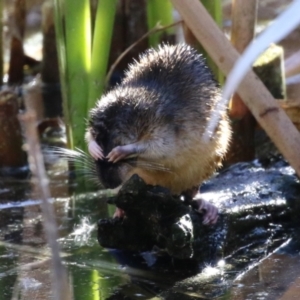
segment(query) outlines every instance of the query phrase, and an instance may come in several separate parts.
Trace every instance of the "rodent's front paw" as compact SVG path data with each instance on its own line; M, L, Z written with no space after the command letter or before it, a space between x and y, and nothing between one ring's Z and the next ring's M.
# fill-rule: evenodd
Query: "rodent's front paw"
M100 159L102 160L104 156L103 155L103 151L101 147L96 143L97 142L93 140L88 143L88 150L91 156L96 160Z
M109 162L115 163L123 158L127 155L125 151L124 153L122 146L118 146L114 148L113 148L111 152L108 154L106 158L107 158Z
M135 148L134 144L127 144L129 145L119 146L118 146L112 149L110 153L108 154L106 158L107 158L109 162L115 163L127 157L136 153L136 146Z

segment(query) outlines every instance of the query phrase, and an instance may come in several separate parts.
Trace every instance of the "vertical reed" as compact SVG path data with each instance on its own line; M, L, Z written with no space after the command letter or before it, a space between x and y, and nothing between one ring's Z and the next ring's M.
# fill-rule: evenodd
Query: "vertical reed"
M148 29L150 30L155 27L159 22L161 26L165 26L171 24L173 21L173 12L172 5L170 1L171 0L148 0L147 3L147 15ZM149 46L154 47L156 47L161 41L164 33L162 32L158 32L149 36ZM167 29L167 34L172 34L175 30L172 28Z
M102 95L104 84L104 78L107 71L107 66L117 0L104 0L98 1L95 24L95 28L92 28L91 12L91 5L89 0L54 0L55 8L55 26L56 30L61 82L63 98L63 105L69 148L74 149L76 147L86 151L86 145L84 139L87 115L88 110L95 105L95 101ZM94 32L93 38L91 33Z
M34 112L29 109L25 114L20 116L20 119L24 125L26 141L26 146L30 168L34 179L36 189L42 201L41 207L42 209L44 229L49 247L51 251L52 269L52 283L53 299L62 300L71 300L72 296L69 284L66 270L62 263L60 256L60 248L57 239L58 237L54 211L52 205L49 201L50 197L50 193L43 158L40 147L36 125L36 117Z
M98 2L93 39L92 49L91 64L91 68L89 76L89 95L87 109L87 113L95 104L96 100L100 97L104 90L105 84L105 78L107 71L110 48L113 30L114 22L115 15L117 7L117 0L102 0Z
M232 120L233 134L231 146L225 162L229 164L240 161L249 161L254 159L255 153L254 136L255 124L255 120L250 111L236 92L232 97L229 107L230 105L229 115ZM257 0L248 1L238 0L232 0L232 18L231 41L233 45L239 53L242 53L247 46L254 39L257 11Z

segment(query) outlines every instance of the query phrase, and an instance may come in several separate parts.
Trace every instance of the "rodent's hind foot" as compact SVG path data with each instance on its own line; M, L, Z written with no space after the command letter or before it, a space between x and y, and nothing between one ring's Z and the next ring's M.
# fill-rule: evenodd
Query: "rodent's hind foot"
M196 209L200 212L203 212L203 224L206 225L211 225L216 224L216 223L218 219L218 208L214 205L202 199L197 199L199 200L194 200L198 205L198 209Z
M100 159L101 161L104 158L103 151L101 147L99 146L95 140L92 140L88 142L88 150L91 156L96 160Z
M116 206L116 210L113 216L113 218L124 218L125 215L125 211L117 207Z

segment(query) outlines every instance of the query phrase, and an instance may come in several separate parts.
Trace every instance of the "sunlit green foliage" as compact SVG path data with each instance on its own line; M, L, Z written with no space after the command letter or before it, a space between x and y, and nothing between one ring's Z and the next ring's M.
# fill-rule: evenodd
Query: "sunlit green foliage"
M149 30L156 26L158 22L161 26L165 26L173 23L173 9L170 0L148 0L147 3L147 18L148 26ZM154 47L156 47L161 41L162 35L167 33L168 34L172 34L174 30L174 28L170 27L172 28L167 29L167 31L160 32L150 35L149 40L149 46Z
M90 0L55 0L55 20L60 68L61 80L64 105L64 114L67 127L68 143L70 148L79 148L85 150L84 133L86 125L87 113L93 106L103 91L104 81L104 76L107 70L107 64L117 0L99 0L97 10L95 25L92 29ZM94 32L94 36L92 38L92 32Z

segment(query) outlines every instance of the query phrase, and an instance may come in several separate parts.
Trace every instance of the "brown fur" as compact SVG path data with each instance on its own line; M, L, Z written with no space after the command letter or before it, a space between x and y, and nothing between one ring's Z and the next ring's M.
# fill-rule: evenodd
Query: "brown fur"
M103 97L92 111L90 125L88 132L88 140L93 139L100 145L106 156L114 147L131 144L138 144L143 150L136 154L133 159L127 159L111 165L103 161L97 161L100 179L105 184L104 176L108 180L107 186L112 187L127 180L135 173L142 177L148 184L160 185L170 189L174 194L179 194L199 184L212 175L219 165L227 149L230 137L230 129L225 110L220 112L221 120L217 129L209 142L203 142L203 136L207 123L216 104L221 98L218 86L202 58L196 51L186 45L169 46L165 45L156 50L151 50L141 57L140 61L130 66L122 83Z

